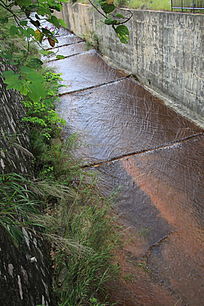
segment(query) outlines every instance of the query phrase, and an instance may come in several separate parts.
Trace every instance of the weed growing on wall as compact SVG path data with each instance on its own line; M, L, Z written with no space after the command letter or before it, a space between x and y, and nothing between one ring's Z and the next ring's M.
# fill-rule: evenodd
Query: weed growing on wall
M110 215L111 211L110 201L102 196L96 186L96 178L94 174L90 172L86 173L67 151L64 152L63 143L59 147L50 143L50 150L46 159L42 158L46 164L42 171L39 167L39 175L44 177L36 177L35 181L16 174L0 175L0 188L1 192L0 213L0 223L7 231L16 245L20 246L23 238L22 231L22 227L33 232L34 228L38 235L43 235L45 239L49 241L50 245L50 252L53 263L54 280L53 281L54 289L58 298L59 305L95 305L94 301L99 297L105 300L106 296L104 289L104 284L118 275L118 266L112 263L113 255L113 249L118 245L118 237L115 230L115 224L113 219ZM73 143L73 138L65 149ZM51 169L46 173L44 170ZM64 165L69 166L67 169ZM57 159L53 158L57 155Z
M1 193L0 200L0 225L6 230L13 240L15 244L19 244L22 239L22 227L30 226L35 224L35 222L32 218L33 215L40 211L40 202L38 198L32 193L29 187L31 182L26 178L16 173L10 174L0 174L0 189Z
M45 235L52 245L52 255L55 273L55 280L54 284L57 294L62 302L62 305L89 305L90 299L105 294L103 291L103 285L109 280L118 274L118 266L111 264L113 248L117 245L117 236L115 232L113 220L110 216L110 206L107 200L102 197L96 187L93 176L82 173L79 176L73 169L72 182L61 185L44 181L39 182L38 187L46 197L45 201L50 203L47 207L45 216L37 217L37 223L41 223L46 228ZM69 179L71 177L69 172Z

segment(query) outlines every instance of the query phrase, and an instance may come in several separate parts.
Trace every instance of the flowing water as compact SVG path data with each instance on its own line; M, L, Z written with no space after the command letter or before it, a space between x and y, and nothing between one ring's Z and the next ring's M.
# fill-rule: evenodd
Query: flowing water
M86 51L85 43L71 33L62 32L56 51L67 58L55 61L52 57L48 65L55 68L57 73L62 73L64 87L60 90L61 100L57 110L67 122L65 130L66 136L73 132L78 133L83 144L75 153L83 160L84 166L94 168L99 174L100 187L106 195L110 194L113 190L117 190L117 198L115 209L124 228L125 246L118 255L124 275L129 276L132 280L122 280L111 287L113 299L118 301L118 305L204 305L204 205L203 201L204 139L203 130L168 107L160 100L146 90L131 77L108 66L94 50Z

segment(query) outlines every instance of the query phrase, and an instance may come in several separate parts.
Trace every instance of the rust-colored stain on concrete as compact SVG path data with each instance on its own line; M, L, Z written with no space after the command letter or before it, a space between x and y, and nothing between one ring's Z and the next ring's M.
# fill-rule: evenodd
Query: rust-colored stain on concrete
M113 190L117 190L117 199L115 207L115 211L123 225L124 248L119 250L116 257L122 268L122 278L116 282L109 284L111 294L113 301L117 301L117 305L175 305L179 306L184 305L201 306L204 302L204 206L203 199L204 147L204 135L203 130L168 107L160 100L152 95L139 84L123 73L108 66L95 51L84 52L83 43L76 40L76 44L67 47L63 47L65 39L64 34L59 40L59 48L68 58L50 62L49 65L56 68L56 72L61 73L66 86L61 89L61 102L58 106L58 111L67 122L67 126L64 131L65 136L73 132L78 132L83 145L76 151L76 155L83 159L85 164L91 164L99 174L99 185L104 194L110 194Z
M121 162L124 168L138 187L148 195L161 218L165 220L170 225L171 230L166 239L155 245L148 254L147 252L149 266L152 267L152 273L162 278L181 298L184 304L199 305L200 302L204 300L204 235L203 226L204 222L203 193L203 173L204 157L203 153L204 149L204 136L203 136L170 149L160 150L133 158L125 159ZM156 222L153 230L157 231Z

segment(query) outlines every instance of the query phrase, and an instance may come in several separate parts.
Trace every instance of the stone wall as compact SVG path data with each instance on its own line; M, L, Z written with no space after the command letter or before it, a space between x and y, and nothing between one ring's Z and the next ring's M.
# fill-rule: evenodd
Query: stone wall
M47 306L56 305L52 295L52 283L51 264L49 252L49 247L45 241L40 237L39 233L22 228L22 240L19 246L16 245L4 229L0 224L0 305L5 306L33 306L40 305ZM29 150L29 130L22 122L22 118L24 114L23 108L20 102L22 97L13 90L7 90L1 77L1 72L10 67L6 67L1 64L0 67L0 154L0 174L13 172L25 175L33 176L32 165L32 155Z
M203 126L204 104L204 15L200 14L155 11L133 10L133 17L128 23L130 34L130 40L128 44L124 45L120 43L111 27L105 25L101 22L102 18L92 7L81 4L70 5L65 3L63 10L63 18L67 22L69 29L78 35L83 36L94 32L98 38L100 51L106 56L118 67L129 71L135 75L142 83L162 96L164 100L180 112ZM123 10L123 14L127 14L127 10Z

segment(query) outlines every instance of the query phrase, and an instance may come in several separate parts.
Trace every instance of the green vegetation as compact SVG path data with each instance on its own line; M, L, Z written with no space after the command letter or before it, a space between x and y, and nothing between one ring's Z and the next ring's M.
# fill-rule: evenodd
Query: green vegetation
M97 50L98 50L99 46L99 39L97 35L93 32L90 32L84 35L83 36L84 41L85 39L86 45L86 49L89 50L93 48Z
M118 7L127 7L133 9L153 10L166 10L171 11L171 1L169 0L114 0L115 5ZM178 3L177 6L182 6L182 4L188 6L187 3L181 1L179 5ZM201 2L197 2L198 6L202 7L202 6ZM184 12L192 12L192 10L184 10ZM198 12L202 13L202 10L199 11L199 9L195 11ZM174 10L181 11L182 11L182 9L176 9ZM189 6L194 5L189 2L189 3Z
M111 263L112 256L111 252L115 244L115 240L114 227L109 215L110 208L98 193L94 192L95 186L87 185L83 180L79 182L79 188L73 188L66 186L61 187L57 186L57 194L61 188L60 199L55 211L53 212L52 207L49 207L46 215L40 220L46 229L46 235L52 244L53 248L52 256L55 268L55 289L63 305L88 305L91 298L103 295L103 286L106 281L111 279L117 273L118 267Z
M22 227L28 226L35 225L35 222L32 218L33 215L37 213L40 207L40 202L36 196L31 192L30 187L30 182L25 178L18 174L15 173L11 174L1 174L0 177L0 224L9 234L17 246L22 239Z
M14 25L11 17L6 23L2 22L1 32L4 36L4 48L2 48L2 57L5 64L12 64L13 69L4 73L4 79L8 89L14 89L19 91L23 97L22 102L27 113L21 121L30 128L31 151L34 157L35 180L31 177L25 177L16 173L0 174L0 224L7 232L16 246L20 247L23 241L22 227L33 233L44 237L50 243L50 252L53 263L54 287L60 306L90 305L105 306L107 297L103 287L105 283L116 276L118 272L118 266L112 263L113 257L113 250L117 245L118 238L115 232L114 218L110 217L111 213L110 199L105 199L100 193L96 185L96 178L93 172L83 170L80 166L80 162L73 158L72 152L77 142L77 136L73 135L64 143L60 136L63 122L55 112L55 106L58 101L58 91L61 79L59 74L54 73L43 67L36 48L29 40L29 49L23 35L9 29ZM7 15L4 10L3 15Z
M0 17L0 24L8 24L11 17L16 21L9 28L10 35L14 35L26 38L28 48L24 53L26 60L30 40L34 40L40 44L43 40L46 38L52 48L57 43L56 32L43 25L45 20L54 25L57 29L65 25L63 20L57 18L54 14L55 11L60 11L63 3L67 0L39 0L35 1L27 0L0 0L0 8L10 14ZM125 24L131 18L132 14L128 16L116 13L116 7L113 3L113 1L100 0L95 3L89 0L89 3L104 17L104 23L111 26L122 43L127 43L129 38L129 31ZM72 4L77 1L72 0Z
M37 178L33 181L20 175L14 174L0 175L0 189L1 193L0 202L0 223L7 231L11 236L16 245L21 245L23 238L21 228L23 227L33 232L33 228L50 242L51 248L51 256L53 261L54 271L54 289L57 295L59 301L59 305L92 305L92 300L99 297L106 300L106 296L104 290L104 284L109 280L116 276L118 271L118 266L112 263L112 252L117 244L117 237L113 220L110 216L110 202L101 195L97 189L95 180L95 176L91 173L85 173L67 151L67 145L65 150L66 154L62 153L65 148L63 144L55 145L46 143L46 149L49 148L48 154L49 158L41 156L44 161L44 166L39 171L39 177L43 173L44 179ZM69 147L73 141L72 139L68 143Z
M171 4L170 0L116 0L114 1L116 5L117 6L128 7L134 9L138 9L163 10L171 10Z

